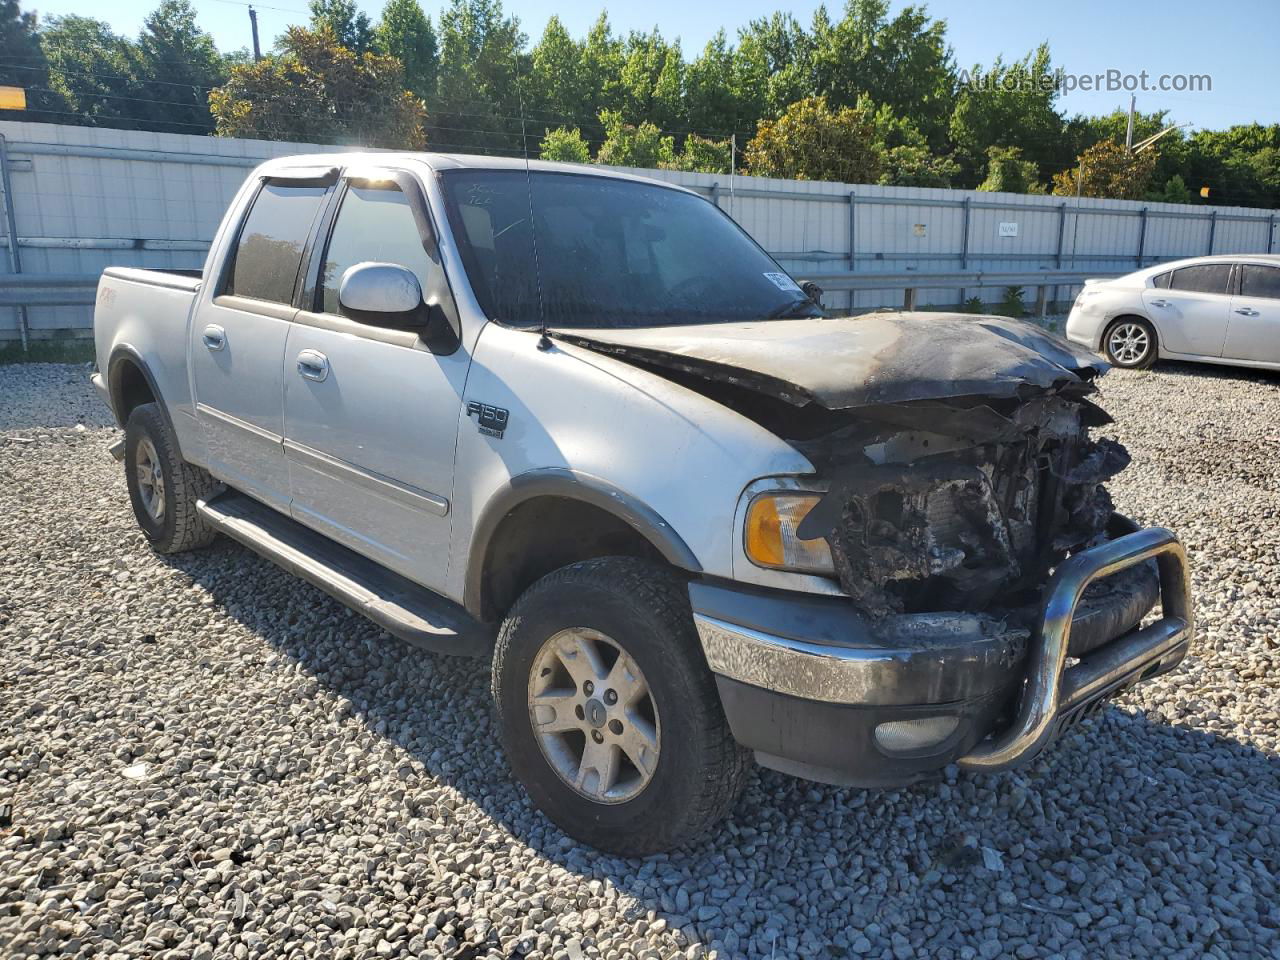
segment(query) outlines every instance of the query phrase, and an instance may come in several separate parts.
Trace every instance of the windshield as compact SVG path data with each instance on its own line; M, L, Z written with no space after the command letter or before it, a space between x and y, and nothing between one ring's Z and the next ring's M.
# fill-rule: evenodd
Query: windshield
M708 323L821 315L793 280L734 222L706 200L681 190L592 175L518 171L453 170L442 175L450 222L478 301L489 318L514 326L540 326L539 297L549 327L635 327Z

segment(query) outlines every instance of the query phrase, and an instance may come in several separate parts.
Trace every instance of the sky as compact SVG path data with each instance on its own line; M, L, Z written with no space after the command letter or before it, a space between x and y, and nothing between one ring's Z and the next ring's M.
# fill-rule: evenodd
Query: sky
M1111 70L1134 77L1146 70L1149 84L1157 86L1162 76L1208 75L1210 90L1135 90L1139 111L1168 110L1174 120L1194 128L1219 128L1244 122L1280 123L1280 0L1224 0L1208 5L1201 0L1036 2L1032 0L934 0L925 4L931 16L948 21L947 37L959 67L988 64L998 55L1015 60L1047 39L1055 66L1075 75L1096 75ZM616 33L659 27L666 38L680 37L686 58L690 60L719 28L731 36L749 20L785 8L805 23L819 4L814 0L714 0L695 4L684 0L648 0L644 4L562 3L555 0L505 0L505 9L519 17L524 31L535 41L551 14L558 14L573 36L583 36L602 8L607 8ZM77 13L106 19L117 32L134 35L157 0L116 0L106 9L78 0L23 0L22 7L34 6L41 15ZM241 0L193 0L202 26L211 32L222 51L251 45L247 4ZM307 20L306 0L269 0L256 4L264 49L290 23ZM1128 106L1128 91L1077 89L1060 97L1059 108L1070 114L1097 114ZM376 20L384 0L358 0L360 7ZM436 20L440 0L423 0L423 8ZM834 18L839 12L840 0L828 4ZM892 10L902 9L902 0L892 0Z

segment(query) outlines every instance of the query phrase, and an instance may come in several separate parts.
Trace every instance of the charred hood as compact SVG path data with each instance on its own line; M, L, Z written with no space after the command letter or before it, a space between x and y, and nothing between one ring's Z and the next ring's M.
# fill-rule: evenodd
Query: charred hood
M798 406L814 403L833 411L904 402L965 397L1010 398L1088 382L1108 367L1100 358L1030 324L1003 318L937 313L883 313L858 316L632 329L553 330L555 338L629 361L737 386Z
M854 604L875 620L899 612L1030 610L1049 573L1065 556L1104 537L1113 506L1103 483L1126 466L1129 456L1116 441L1090 438L1089 430L1111 420L1089 397L1106 365L1101 359L1027 323L1002 318L930 313L892 313L849 317L624 330L555 331L556 338L620 358L705 394L765 426L803 453L815 467L814 485L826 491L795 532L803 540L822 538L830 544L835 574Z

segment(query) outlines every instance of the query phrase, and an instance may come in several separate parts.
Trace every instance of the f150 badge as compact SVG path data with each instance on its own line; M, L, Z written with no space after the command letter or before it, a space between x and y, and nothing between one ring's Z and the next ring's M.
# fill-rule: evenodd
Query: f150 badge
M501 439L508 424L509 416L509 410L475 401L469 401L467 408L468 416L476 415L479 433Z

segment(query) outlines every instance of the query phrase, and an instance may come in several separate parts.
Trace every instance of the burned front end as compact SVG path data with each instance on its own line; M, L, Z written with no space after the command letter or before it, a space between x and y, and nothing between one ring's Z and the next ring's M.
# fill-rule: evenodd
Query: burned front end
M1025 399L958 398L862 408L850 425L794 444L814 462L829 489L800 525L799 537L827 539L839 580L855 605L873 619L895 614L949 610L1015 613L1021 606L1035 602L1052 569L1068 555L1105 539L1113 507L1104 483L1128 464L1130 456L1117 441L1090 438L1089 429L1111 419L1084 395L1093 385L1081 382Z
M973 770L999 770L1025 761L1117 691L1177 666L1193 635L1185 552L1169 530L1139 528L1115 512L1105 483L1130 463L1124 446L1095 432L1112 420L1095 402L1102 360L1031 325L1009 320L934 314L877 314L864 317L569 335L569 339L680 382L761 424L806 455L815 473L786 483L791 506L803 499L804 512L772 521L795 544L826 543L830 559L823 571L839 584L839 597L696 579L689 587L695 622L733 733L764 764L811 779L872 786L907 783L953 762ZM747 495L771 497L764 478Z

